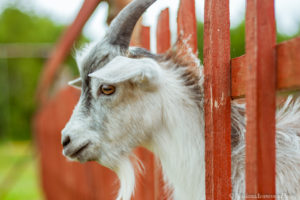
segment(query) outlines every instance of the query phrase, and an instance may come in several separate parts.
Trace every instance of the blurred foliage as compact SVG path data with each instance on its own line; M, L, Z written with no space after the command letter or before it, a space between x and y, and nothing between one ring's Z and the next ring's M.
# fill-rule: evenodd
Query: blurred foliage
M34 200L43 199L42 192L40 187L38 174L37 171L38 167L37 158L34 154L34 152L32 144L28 142L1 142L0 145L0 200L22 200L27 199Z
M0 140L7 139L20 140L29 139L31 136L31 120L37 104L35 97L35 93L41 70L46 59L38 58L25 58L3 59L0 58L0 90L2 91L0 97ZM61 34L65 27L61 25L58 25L49 19L44 17L40 17L33 14L24 12L12 7L8 7L0 14L0 43L51 43L55 43ZM71 68L75 69L75 63L71 56L67 60L68 66L74 66ZM0 51L1 54L6 52Z
M231 51L231 57L234 58L242 55L245 54L245 23L244 21L236 27L230 29ZM200 56L201 61L203 61L203 37L204 25L202 22L198 22L197 26L198 42L199 58ZM300 30L299 32L293 35L287 35L281 34L277 31L277 43L282 42L288 40L297 36L300 36Z

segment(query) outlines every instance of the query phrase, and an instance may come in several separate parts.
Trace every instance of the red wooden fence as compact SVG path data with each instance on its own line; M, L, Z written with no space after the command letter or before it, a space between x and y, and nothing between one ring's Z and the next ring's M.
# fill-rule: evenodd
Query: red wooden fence
M204 45L205 100L206 190L206 199L214 200L230 199L231 189L231 137L230 104L232 99L239 98L246 96L247 110L246 159L246 194L275 194L275 106L276 90L300 89L300 37L280 44L276 45L276 33L274 15L274 0L247 0L246 29L246 55L230 60L230 41L229 0L205 0ZM61 130L70 117L72 110L79 97L79 92L69 87L62 90L52 98L48 97L49 91L62 63L80 32L83 26L101 0L86 0L74 22L64 34L53 53L52 57L46 64L41 80L38 92L41 105L35 119L36 138L40 155L40 161L43 188L47 199L114 199L117 193L118 184L116 176L109 170L94 163L81 164L67 162L61 153L60 134ZM160 167L156 163L153 155L144 149L140 148L135 151L146 167L146 175L139 179L135 194L134 199L156 200L167 198L162 179ZM195 8L195 0L181 0L177 19L179 36L189 38L188 42L195 56L197 53L197 42ZM167 8L160 15L157 27L157 52L162 53L170 48L169 12ZM150 49L150 27L140 27L140 38L133 44Z
M204 57L205 89L205 138L206 152L205 156L206 166L206 199L229 199L231 191L231 122L230 118L231 112L230 97L230 51L229 0L206 0L205 3L204 41Z
M275 194L275 112L276 102L275 95L276 91L275 76L275 55L276 33L274 10L274 0L265 1L257 0L247 1L246 20L246 58L247 74L246 78L248 83L246 87L246 113L247 117L246 134L246 194ZM275 199L274 197L267 199Z

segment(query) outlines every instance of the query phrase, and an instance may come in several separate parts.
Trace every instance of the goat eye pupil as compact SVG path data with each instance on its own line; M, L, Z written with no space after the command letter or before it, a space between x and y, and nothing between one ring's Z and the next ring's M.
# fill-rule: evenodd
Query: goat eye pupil
M102 85L100 86L100 90L99 94L111 95L112 94L115 92L115 87L111 85Z

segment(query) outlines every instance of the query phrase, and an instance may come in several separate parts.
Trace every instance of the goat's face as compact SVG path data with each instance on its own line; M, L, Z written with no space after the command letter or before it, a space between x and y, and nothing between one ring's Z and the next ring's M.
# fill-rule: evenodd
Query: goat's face
M63 154L72 159L76 159L82 162L91 160L95 160L112 169L118 166L118 162L129 155L134 147L145 144L151 140L151 133L161 127L161 110L160 93L161 71L160 67L154 60L149 58L135 59L118 56L103 67L88 75L89 85L82 86L82 94L70 120L62 132L63 135L62 140L64 147Z
M160 73L160 69L157 63L151 59L132 59L118 55L126 55L133 29L137 21L142 14L155 0L133 0L125 9L124 8L112 22L103 40L91 48L83 59L79 59L78 63L82 84L82 91L80 99L74 110L70 120L62 132L63 154L72 159L76 159L82 162L91 160L95 160L112 169L118 167L118 162L127 156L135 146L146 143L150 136L150 131L154 131L153 127L159 127L160 117L160 103L154 101L154 96L157 95Z

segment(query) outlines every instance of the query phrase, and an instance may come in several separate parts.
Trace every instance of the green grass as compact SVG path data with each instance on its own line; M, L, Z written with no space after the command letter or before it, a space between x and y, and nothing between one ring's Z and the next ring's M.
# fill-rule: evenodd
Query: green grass
M38 175L39 175L37 159L34 155L34 151L32 146L30 142L7 142L3 143L0 143L0 200L39 200L43 198L39 182L40 181Z

